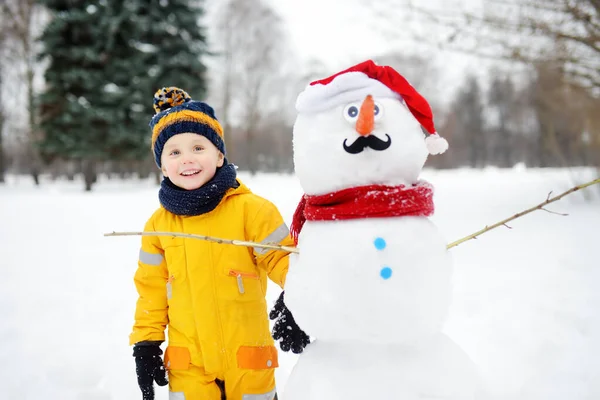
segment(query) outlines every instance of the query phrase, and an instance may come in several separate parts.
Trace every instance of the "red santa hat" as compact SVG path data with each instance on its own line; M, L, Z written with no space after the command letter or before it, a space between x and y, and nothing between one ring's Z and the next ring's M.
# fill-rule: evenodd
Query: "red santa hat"
M432 110L426 99L401 75L390 66L378 66L371 59L363 62L324 79L311 82L307 88L299 94L296 103L296 108L299 113L310 112L318 112L363 98L370 94L374 97L387 97L396 98L404 102L409 110L415 118L428 133L426 140L426 145L430 154L440 154L447 150L448 142L437 133L434 126Z

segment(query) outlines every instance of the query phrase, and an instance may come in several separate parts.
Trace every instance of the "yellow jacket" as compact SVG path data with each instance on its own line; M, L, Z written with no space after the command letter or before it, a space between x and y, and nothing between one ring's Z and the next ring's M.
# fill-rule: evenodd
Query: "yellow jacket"
M134 280L139 296L136 307L134 328L130 336L130 344L145 341L165 341L165 329L168 324L169 345L165 355L165 366L172 369L187 369L190 363L203 366L208 373L219 373L233 367L254 369L277 368L277 352L270 333L265 296L267 287L266 276L283 288L288 267L288 253L177 237L143 236L137 271ZM276 207L270 202L254 194L238 180L240 186L227 192L219 205L209 213L188 217L175 215L160 207L145 225L145 231L182 232L224 238L294 246L289 231Z

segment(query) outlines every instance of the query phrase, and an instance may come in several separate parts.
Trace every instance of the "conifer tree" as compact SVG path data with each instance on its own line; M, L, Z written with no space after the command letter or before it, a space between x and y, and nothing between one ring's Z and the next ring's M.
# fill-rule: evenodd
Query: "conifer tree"
M205 39L198 24L202 9L193 5L195 1L175 0L91 0L86 2L70 0L38 0L52 12L53 17L42 36L44 50L40 57L50 60L45 75L47 88L40 97L40 119L44 138L40 144L41 153L47 161L57 158L83 161L87 191L95 180L94 164L109 160L139 160L150 156L149 146L150 138L148 123L152 115L152 95L160 86L181 85L195 97L204 95L204 69L200 59L205 49Z
M177 86L183 88L195 99L202 100L206 94L205 65L200 58L207 53L206 38L204 28L199 25L199 20L204 14L201 0L139 0L140 7L136 13L137 24L141 27L146 58L145 63L148 67L148 87L152 89L151 97L157 89L166 86Z

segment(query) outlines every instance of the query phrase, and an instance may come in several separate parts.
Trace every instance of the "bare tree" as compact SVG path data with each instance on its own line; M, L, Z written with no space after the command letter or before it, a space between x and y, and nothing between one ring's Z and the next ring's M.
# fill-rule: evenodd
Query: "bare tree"
M565 77L585 86L600 91L600 2L595 0L484 0L487 7L481 20L473 19L473 26L483 28L489 33L485 38L486 42L493 45L502 56L520 61L532 63L545 59L564 66Z
M3 76L5 57L5 52L7 29L5 16L3 11L0 7L0 183L5 183L5 170L6 166L5 162L3 141L5 114L2 99Z
M488 141L488 161L500 167L512 167L516 160L514 152L516 147L515 142L516 132L519 126L519 105L517 101L516 92L513 81L509 75L502 74L497 71L492 71L490 86L488 93L488 98L486 114L488 114L488 122L486 130Z
M39 175L41 167L41 162L35 146L38 139L36 124L36 108L34 102L35 96L34 81L36 73L36 56L35 39L36 31L41 23L42 13L41 7L33 0L2 0L0 4L0 14L2 18L3 30L8 33L6 43L6 49L7 57L19 68L23 67L24 75L24 83L26 88L27 128L27 136L25 140L27 148L28 165L30 166L30 172L36 185L39 184Z
M588 153L590 146L590 135L595 136L599 135L598 127L591 124L598 112L593 107L598 105L598 101L590 96L588 92L564 79L564 74L560 65L548 64L541 64L536 67L536 78L531 89L534 95L534 101L533 106L540 124L539 149L542 153L542 166L557 165L564 167L589 164ZM600 147L595 149L600 152Z
M489 147L484 129L483 110L483 100L480 86L475 76L469 76L466 82L466 86L458 95L454 105L460 109L458 120L463 131L469 153L468 158L470 167L482 167L489 162L488 151Z
M280 113L293 111L293 102L291 95L296 87L288 83L297 79L285 71L285 63L291 61L291 55L288 51L289 43L280 17L262 0L228 0L222 4L214 19L216 21L213 47L216 54L214 79L210 97L220 98L217 101L220 118L224 126L229 154L246 164L241 166L255 173L260 168L261 152L270 150L258 146L258 135L262 134L260 128L264 118L275 110ZM243 145L236 145L237 141L228 138L234 131L243 136Z
M413 41L493 59L503 59L531 63L548 60L564 65L567 77L592 90L597 95L600 89L600 2L596 0L481 0L481 8L467 10L462 2L448 1L433 8L430 3L407 0L384 0L377 2L358 0L371 10L385 16L382 20L387 22L386 35L405 35L409 32ZM416 20L421 28L407 30L405 26L400 27L397 23L397 16L389 10L403 10L408 21ZM433 29L438 35L431 35Z
M5 117L4 116L4 111L2 103L2 73L3 67L0 61L0 183L5 183L5 166L6 168L4 156L3 137L3 130ZM1 40L0 38L0 43L2 43Z

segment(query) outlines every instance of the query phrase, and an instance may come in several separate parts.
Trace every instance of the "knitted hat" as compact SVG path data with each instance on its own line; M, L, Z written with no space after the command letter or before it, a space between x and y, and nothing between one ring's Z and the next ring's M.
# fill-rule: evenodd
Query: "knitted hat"
M164 146L168 139L175 135L183 133L194 133L204 136L214 144L221 153L225 154L225 147L223 129L214 114L214 110L207 104L199 101L195 101L182 89L175 87L165 87L154 93L154 109L156 113L149 124L152 131L152 147L156 164L161 168L161 156Z
M390 97L403 100L409 110L414 117L428 133L426 140L426 145L430 154L439 154L448 149L448 142L437 134L434 125L432 111L427 101L405 78L392 68L388 66L378 66L371 59L363 62L324 79L311 82L307 88L298 96L296 103L297 112L316 112L361 99L369 95L376 97Z

